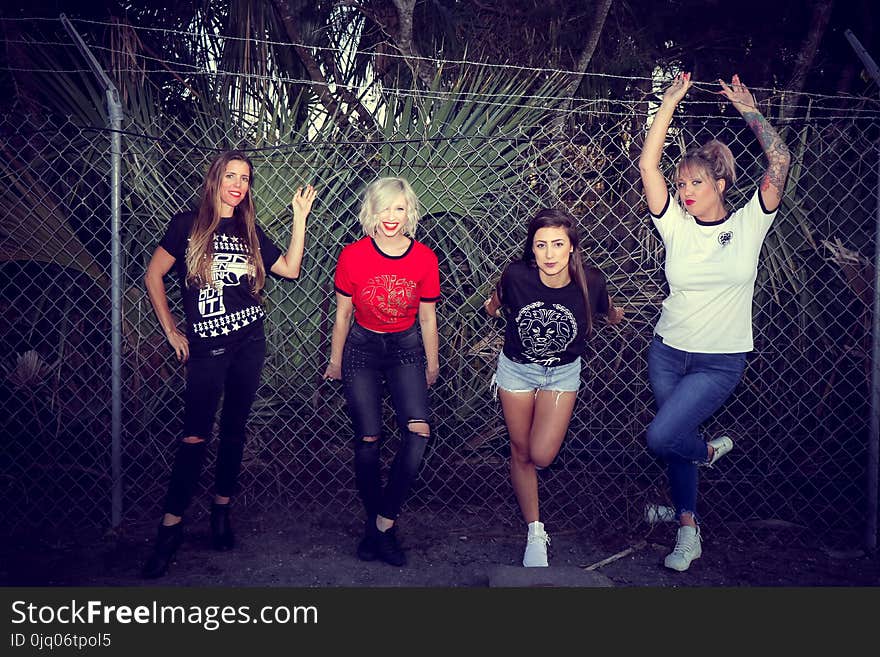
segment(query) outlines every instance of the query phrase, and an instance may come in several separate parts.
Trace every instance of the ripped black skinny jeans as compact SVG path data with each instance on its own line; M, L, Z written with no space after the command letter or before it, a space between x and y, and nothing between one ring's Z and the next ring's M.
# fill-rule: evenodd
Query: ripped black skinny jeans
M421 466L429 434L422 426L413 431L412 424L429 425L428 393L425 375L425 354L417 324L401 332L377 333L366 329L355 322L351 327L344 349L342 363L343 382L346 400L354 431L354 466L357 489L369 519L379 515L396 520ZM382 433L382 404L383 382L387 385L401 436L400 444L391 466L384 489L381 482L380 446ZM364 437L376 437L367 442Z
M215 468L215 496L231 497L236 491L246 437L246 425L259 385L266 352L266 344L263 330L260 326L251 336L212 350L194 350L187 365L184 405L184 423L182 437L193 436L203 438L202 442L193 443L179 442L163 509L164 513L182 516L189 505L200 478L207 445L212 436L218 405L223 398L219 424L219 443Z

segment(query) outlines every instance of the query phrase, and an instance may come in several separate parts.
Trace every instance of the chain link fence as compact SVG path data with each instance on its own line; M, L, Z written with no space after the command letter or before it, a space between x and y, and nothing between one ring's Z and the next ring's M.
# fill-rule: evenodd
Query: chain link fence
M298 280L268 282L268 357L251 420L236 504L257 508L317 508L332 513L359 514L352 464L351 429L339 383L323 382L334 312L333 271L340 248L361 235L356 216L363 187L378 175L400 175L411 181L424 207L416 237L437 250L444 298L439 304L441 376L431 391L433 423L429 450L406 510L429 507L455 513L519 515L509 482L509 447L501 409L488 390L504 327L481 311L482 301L507 262L521 254L528 216L541 206L563 207L579 218L588 260L605 271L616 303L627 308L623 323L595 329L571 426L557 460L539 476L543 517L559 529L589 526L627 531L640 528L647 503L668 503L665 471L644 447L644 432L655 411L644 359L666 289L662 245L648 218L636 162L649 115L646 103L573 111L561 131L555 122L520 123L505 131L465 127L432 135L401 131L373 140L346 138L338 133L273 139L216 123L196 136L192 127L145 130L133 121L125 126L122 167L123 337L123 511L126 522L157 518L181 429L184 375L155 320L143 286L144 269L172 213L195 205L204 170L218 147L244 147L256 165L253 192L259 221L279 246L287 245L292 217L289 202L298 185L314 183L319 195L308 224L303 272ZM780 124L794 157L786 195L762 253L754 304L755 349L733 398L704 426L708 435L730 434L737 447L722 467L701 471L700 493L703 521L736 534L774 522L797 528L804 541L859 544L869 509L867 495L874 239L877 198L878 117L849 108ZM0 119L3 166L2 327L0 411L5 447L0 454L0 526L11 532L111 523L110 139L108 131L23 114ZM669 174L683 150L716 136L731 146L741 173L730 202L739 207L754 191L766 166L756 139L737 114L689 112L675 119L663 162ZM192 512L204 511L210 499L212 464L208 462ZM391 412L387 409L386 466L397 444ZM180 315L176 282L168 278L172 310Z

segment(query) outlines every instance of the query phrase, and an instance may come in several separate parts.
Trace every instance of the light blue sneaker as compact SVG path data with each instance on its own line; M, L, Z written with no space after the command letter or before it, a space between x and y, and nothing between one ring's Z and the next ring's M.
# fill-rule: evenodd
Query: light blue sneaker
M529 524L529 528L526 546L523 559L523 567L548 567L547 546L550 542L550 538L544 529L543 522L535 521Z
M686 571L689 567L692 561L699 558L702 552L701 547L701 539L699 527L692 527L687 525L683 525L678 528L676 544L672 552L665 557L664 566L671 569L681 572Z
M728 436L721 436L708 442L713 448L713 454L710 460L700 464L710 468L722 457L728 453L733 449L733 440Z

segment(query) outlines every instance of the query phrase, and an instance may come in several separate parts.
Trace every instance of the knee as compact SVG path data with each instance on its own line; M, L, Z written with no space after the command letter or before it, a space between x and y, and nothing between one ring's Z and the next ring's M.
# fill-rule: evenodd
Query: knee
M646 443L649 451L656 456L661 457L665 455L669 447L670 437L667 432L663 431L653 423L648 426L646 433Z
M556 456L556 452L552 452L548 450L532 450L529 455L531 460L534 465L540 468L546 468L552 463Z
M354 443L355 452L361 454L376 452L378 453L379 441L379 437L374 435L368 435L366 436L362 436L355 438Z
M511 451L511 458L520 463L530 463L532 459L529 448L511 441L510 445Z
M407 424L407 429L409 433L428 439L430 436L430 427L426 420L409 420Z

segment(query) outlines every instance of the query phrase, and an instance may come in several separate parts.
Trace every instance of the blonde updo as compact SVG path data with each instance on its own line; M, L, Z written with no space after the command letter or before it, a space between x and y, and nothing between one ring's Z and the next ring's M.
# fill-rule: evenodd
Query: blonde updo
M685 172L699 172L711 179L717 190L717 180L725 180L724 192L719 192L723 202L727 191L734 185L736 178L735 160L728 146L717 140L713 139L705 144L686 153L676 168L676 177L681 178Z

